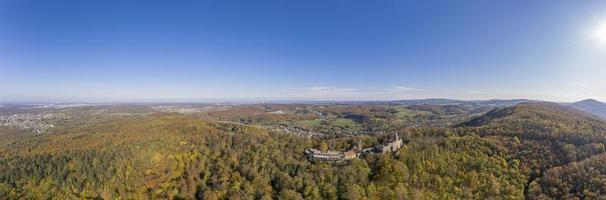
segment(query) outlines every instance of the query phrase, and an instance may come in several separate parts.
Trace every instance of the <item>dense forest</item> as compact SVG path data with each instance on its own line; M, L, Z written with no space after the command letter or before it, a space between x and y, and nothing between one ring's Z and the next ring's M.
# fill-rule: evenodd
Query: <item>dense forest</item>
M606 122L585 113L560 105L545 103L522 103L515 106L490 109L479 109L467 106L414 106L372 105L339 106L333 105L310 108L299 105L275 105L270 108L261 108L250 105L195 114L186 114L174 112L149 112L127 110L118 115L101 115L56 127L46 134L26 134L10 128L0 128L0 197L6 199L355 199L606 199L606 147ZM422 126L390 126L387 130L397 132L407 143L395 154L372 154L345 163L309 162L303 153L305 149L323 146L333 150L349 149L355 145L371 146L387 140L387 135L360 134L355 136L322 138L302 137L274 132L268 127L278 124L287 126L299 121L308 122L321 116L327 116L326 120L314 125L319 129L324 126L340 126L346 120L355 128L363 129L379 122L388 125L423 119L432 123L419 122ZM442 120L439 126L429 126L436 120Z

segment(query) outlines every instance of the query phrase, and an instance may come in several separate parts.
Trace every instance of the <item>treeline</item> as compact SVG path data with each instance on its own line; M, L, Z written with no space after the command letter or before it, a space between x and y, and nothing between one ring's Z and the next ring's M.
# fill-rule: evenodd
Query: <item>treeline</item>
M575 162L561 167L556 167L545 172L543 176L530 184L528 194L529 199L606 199L606 154L600 154L579 162Z

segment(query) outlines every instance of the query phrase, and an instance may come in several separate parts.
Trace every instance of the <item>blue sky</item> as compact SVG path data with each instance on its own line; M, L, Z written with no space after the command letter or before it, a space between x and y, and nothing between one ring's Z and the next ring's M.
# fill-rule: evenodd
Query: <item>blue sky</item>
M526 98L557 101L572 101L587 98L606 100L606 42L596 38L595 33L606 20L606 1L488 1L474 0L452 1L335 1L327 0L291 1L287 0L265 1L89 1L1 0L0 8L0 101L103 101L177 99L356 100L431 98L481 99L502 98Z

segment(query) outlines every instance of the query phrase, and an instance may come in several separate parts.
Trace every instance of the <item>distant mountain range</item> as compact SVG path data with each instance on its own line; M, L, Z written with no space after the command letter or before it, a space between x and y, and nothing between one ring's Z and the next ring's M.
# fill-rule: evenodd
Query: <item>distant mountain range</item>
M504 107L513 106L522 103L540 103L544 101L524 99L504 99L482 100L475 100L467 101L463 100L443 99L418 99L416 100L405 100L391 101L390 103L400 104L405 105L448 105L471 104L481 106L500 107ZM577 109L597 116L602 118L606 118L606 103L601 102L593 99L588 99L582 101L571 103L563 103L563 104Z
M569 104L569 106L573 107L580 110L590 113L603 118L606 118L606 103L591 99L586 99L588 100L585 100Z
M421 99L401 100L383 101L379 100L375 101L302 101L263 101L241 102L235 104L258 103L280 103L325 104L390 104L411 106L426 105L437 105L441 106L460 105L464 105L474 107L493 108L514 106L521 103L547 103L549 102L527 99L502 99L480 100L461 100L441 98L431 98L429 99ZM560 103L560 104L575 108L602 118L606 119L606 103L601 102L593 99L589 99L572 103ZM26 104L16 103L5 103L0 106L0 110L13 109L24 106L29 107L36 105L45 105L43 104L32 104L28 103ZM124 104L134 104L125 102Z
M592 113L562 104L550 102L524 102L513 106L497 108L490 111L482 115L472 119L462 124L465 126L477 126L484 125L496 122L501 122L506 121L510 123L518 123L521 121L533 121L539 119L545 121L549 121L555 124L568 124L569 126L573 126L577 123L596 124L602 125L602 129L606 129L606 123L596 118ZM538 128L544 125L537 125ZM512 124L504 124L510 126Z
M391 101L391 103L394 103L406 105L448 105L469 104L473 104L485 106L512 106L520 103L527 102L541 102L536 100L522 99L502 99L480 100L461 100L447 99L436 98L432 99L423 99L407 100L403 100Z
M390 103L406 105L412 106L417 105L459 105L463 104L490 107L505 107L514 106L521 103L547 103L547 102L535 100L523 99L504 99L482 100L473 100L467 101L463 100L443 99L418 99L416 100L405 100L391 101ZM571 103L562 103L562 104L599 117L606 119L606 103L601 102L593 99L588 99L582 101Z

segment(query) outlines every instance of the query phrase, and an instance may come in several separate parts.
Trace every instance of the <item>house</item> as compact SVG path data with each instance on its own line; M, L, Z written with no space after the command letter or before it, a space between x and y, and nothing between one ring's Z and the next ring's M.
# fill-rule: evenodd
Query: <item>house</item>
M360 155L359 152L352 150L344 152L343 151L344 157L344 159L347 160L355 159L356 158Z

